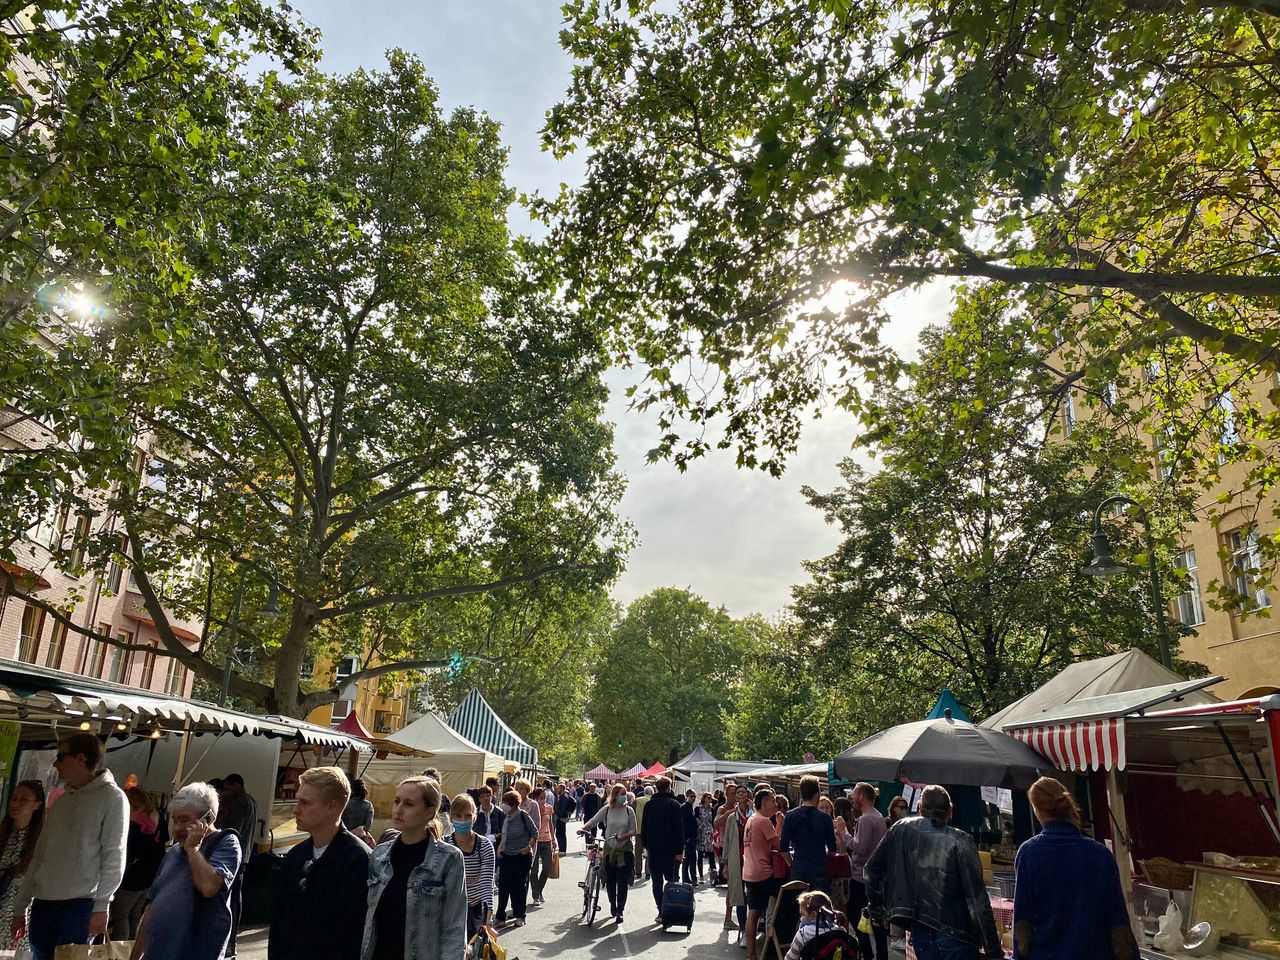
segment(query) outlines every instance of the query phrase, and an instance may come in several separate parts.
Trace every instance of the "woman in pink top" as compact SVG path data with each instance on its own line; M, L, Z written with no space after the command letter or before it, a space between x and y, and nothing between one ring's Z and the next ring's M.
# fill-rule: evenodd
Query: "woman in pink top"
M539 815L535 820L538 824L538 838L530 878L532 902L540 904L545 902L543 892L549 876L553 856L552 849L553 807L547 801L545 788L539 787L533 789L528 797L530 801L537 804Z
M745 937L749 960L756 959L756 929L760 915L767 909L769 901L777 892L779 881L773 877L773 853L779 849L779 834L772 819L777 809L773 792L766 787L761 787L754 795L755 814L748 820L744 833L745 854L743 864L743 876L747 905L746 928Z

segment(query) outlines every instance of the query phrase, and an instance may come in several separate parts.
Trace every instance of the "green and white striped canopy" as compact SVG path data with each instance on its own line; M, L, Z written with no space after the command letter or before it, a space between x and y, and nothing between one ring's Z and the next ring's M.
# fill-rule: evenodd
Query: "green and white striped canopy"
M523 767L536 767L538 763L538 751L515 733L496 713L477 689L473 687L447 720L450 727L477 745L510 761L515 761Z

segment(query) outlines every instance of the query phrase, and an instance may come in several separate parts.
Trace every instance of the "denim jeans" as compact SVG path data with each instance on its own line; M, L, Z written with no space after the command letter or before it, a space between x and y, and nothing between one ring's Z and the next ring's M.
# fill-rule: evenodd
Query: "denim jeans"
M912 929L912 944L918 960L979 960L979 947L965 942L917 922Z
M93 908L93 900L89 898L65 900L37 900L32 901L29 928L29 940L34 960L52 960L57 947L66 944L85 944L89 942L88 927Z

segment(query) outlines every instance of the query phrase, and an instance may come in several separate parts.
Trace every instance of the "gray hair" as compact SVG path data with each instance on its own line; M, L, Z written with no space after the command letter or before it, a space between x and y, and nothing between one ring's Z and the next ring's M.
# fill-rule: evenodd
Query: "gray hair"
M654 787L651 785L645 787L644 794L646 796L653 796L655 792Z
M216 820L219 807L219 796L216 790L208 784L203 782L195 782L182 787L175 793L169 804L170 811L179 806L189 806L195 810L200 819L210 823Z

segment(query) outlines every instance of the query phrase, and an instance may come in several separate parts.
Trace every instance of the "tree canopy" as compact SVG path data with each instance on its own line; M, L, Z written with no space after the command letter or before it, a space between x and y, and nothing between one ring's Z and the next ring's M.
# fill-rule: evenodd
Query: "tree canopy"
M540 212L553 223L567 292L619 329L618 350L649 370L637 402L662 410L659 453L684 461L717 440L680 424L725 426L722 445L737 447L742 462L778 470L809 407L826 391L856 409L864 381L896 376L901 367L880 338L891 294L934 277L980 278L1002 282L1037 304L1066 300L1067 356L1100 387L1125 365L1142 366L1160 349L1220 363L1193 366L1199 394L1211 398L1243 373L1276 363L1275 299L1280 293L1275 155L1280 143L1280 7L1255 0L1105 0L1084 5L1034 0L898 0L894 2L685 0L677 4L575 0L562 41L575 63L571 87L547 119L546 144L560 153L588 149L586 182L544 202ZM1145 411L1179 413L1174 402Z
M602 647L586 707L594 735L597 761L628 765L639 759L669 763L700 743L715 756L724 756L728 738L723 713L733 710L741 679L741 666L753 646L754 631L685 589L659 588L631 603Z
M0 464L0 494L7 506L0 521L0 554L12 557L13 547L36 520L67 501L86 508L94 494L128 477L137 433L130 414L136 407L166 404L181 391L191 371L172 368L170 344L185 332L169 307L192 278L185 238L230 200L212 176L218 157L227 149L236 113L250 95L245 67L251 55L299 70L315 57L314 36L284 7L256 0L214 0L197 5L183 0L11 0L0 5L0 57L6 77L0 103L0 163L6 173L0 188L0 260L3 264L3 302L0 306L0 402L8 409L7 428L33 436L26 449L7 450Z
M231 693L271 711L300 716L338 696L337 688L306 689L299 673L316 650L359 656L360 667L344 684L412 666L436 665L461 639L441 639L428 626L453 600L559 576L586 590L612 580L628 535L613 514L622 484L612 470L611 431L602 421L602 358L594 332L529 281L504 221L511 194L503 180L505 158L496 123L471 108L445 115L420 61L393 51L386 69L333 77L310 73L290 84L264 77L219 154L214 180L235 202L181 235L192 276L171 320L184 334L172 342L173 363L193 372L178 396L130 412L156 445L145 476L117 486L107 508L119 517L139 591L169 653L208 681L219 678L233 582L246 581L246 612L271 588L279 591L286 616L277 624L242 622L238 633L255 652L259 676L235 674ZM166 611L203 613L208 634L193 652L174 635ZM209 560L215 586L183 578L184 560Z
M795 589L795 614L853 688L874 691L879 716L865 732L921 714L920 691L949 686L974 715L986 715L1008 704L1076 660L1136 646L1156 652L1148 588L1140 578L1105 583L1085 574L1094 507L1111 491L1150 486L1148 451L1100 419L1081 422L1063 437L1062 386L1038 361L1038 351L1027 335L1027 320L993 287L965 295L948 324L925 332L920 360L906 384L879 389L869 401L877 428L864 439L883 463L874 473L851 458L842 463L843 485L829 494L805 490L812 502L845 536L835 553L807 565L814 580ZM1146 554L1124 516L1107 519L1119 553L1142 560ZM1183 589L1171 567L1165 528L1156 527L1167 597ZM1112 465L1106 470L1093 470L1093 459Z

